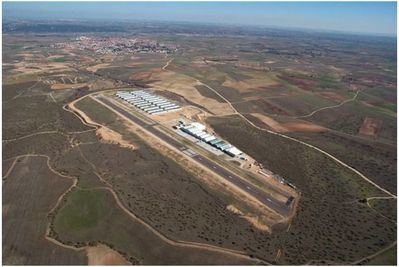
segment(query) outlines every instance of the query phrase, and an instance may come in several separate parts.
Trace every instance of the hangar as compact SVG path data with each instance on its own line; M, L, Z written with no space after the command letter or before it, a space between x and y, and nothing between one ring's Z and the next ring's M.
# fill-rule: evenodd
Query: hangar
M150 114L159 114L163 113L176 111L182 108L175 103L170 101L165 98L143 90L138 90L136 91L132 91L128 92L124 91L117 91L116 96L124 100L138 108Z
M189 123L191 124L181 126L180 129L181 130L195 137L196 138L201 140L208 144L213 146L229 155L233 157L241 155L243 152L238 149L227 142L212 135L206 132L206 126L200 123L196 122Z

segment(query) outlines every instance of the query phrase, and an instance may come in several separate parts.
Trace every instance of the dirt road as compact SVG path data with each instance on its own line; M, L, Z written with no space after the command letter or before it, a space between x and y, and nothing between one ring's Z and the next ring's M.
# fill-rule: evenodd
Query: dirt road
M174 58L170 59L162 68L162 70L166 70L166 69L169 65L174 59Z
M340 107L349 102L351 102L355 101L358 96L358 94L362 91L358 90L355 95L351 98L343 101L339 104L331 106L324 107L317 109L310 113L306 115L294 117L297 118L307 118L312 116L318 112L324 110L332 109Z
M231 102L218 92L214 89L206 84L196 79L200 83L207 88L211 90L224 100L226 102L227 102L237 115L238 115L251 125L259 130L267 132L296 142L316 150L330 158L344 167L352 171L358 175L363 179L374 186L390 196L394 198L398 198L394 194L390 192L386 189L380 186L367 177L359 171L352 167L348 165L334 156L323 150L315 146L305 142L289 136L269 130L260 127L256 125L239 112L236 109L231 103ZM357 93L355 96L357 97Z

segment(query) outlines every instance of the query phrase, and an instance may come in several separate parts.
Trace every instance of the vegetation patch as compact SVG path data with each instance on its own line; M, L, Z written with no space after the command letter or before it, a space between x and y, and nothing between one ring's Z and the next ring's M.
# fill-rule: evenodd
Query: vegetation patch
M93 228L97 226L102 218L106 215L109 211L102 195L105 192L99 191L76 190L70 194L66 203L64 207L60 210L60 214L55 222L57 229L64 230L69 230L74 232L78 232L84 230L88 228Z
M72 184L71 180L64 178L58 176L49 170L46 164L47 159L44 157L26 157L17 163L14 170L3 184L3 263L9 265L83 265L87 263L86 255L83 251L79 252L66 248L61 247L44 238L46 233L48 223L48 214L54 206L58 199Z
M92 246L98 243L106 244L109 247L117 251L132 263L137 264L151 264L155 265L164 264L235 264L251 264L252 260L233 256L219 252L214 252L207 250L174 245L162 238L153 230L119 207L116 203L112 194L107 189L96 189L88 192L85 190L77 190L71 193L65 204L60 210L55 220L54 227L56 238L68 244L76 246ZM83 223L69 219L70 216L83 220ZM101 202L101 207L96 204L95 202Z
M379 185L391 192L396 194L396 178L397 174L396 157L396 149L391 145L376 141L371 142L366 139L358 137L353 137L335 132L329 131L321 133L289 133L290 136L294 137L316 146L328 152L344 162L357 169Z
M367 259L361 262L360 265L375 265L379 266L384 265L395 265L397 261L397 247L395 244L395 246L389 249L382 253L371 259Z
M65 62L66 61L66 57L64 56L62 57L58 57L50 59L51 61L56 62Z
M372 199L368 200L369 205L373 208L378 212L390 219L390 220L395 221L397 220L397 200L392 198L393 199Z
M365 256L372 254L392 243L395 239L396 233L396 225L358 201L367 197L376 196L385 196L385 194L374 187L349 170L336 163L319 152L300 144L254 128L237 116L231 116L222 118L209 118L208 121L218 134L254 158L275 173L277 173L296 185L302 194L297 213L288 232L276 234L269 238L282 240L283 255L278 262L282 264L306 264L310 259L338 263L347 264Z

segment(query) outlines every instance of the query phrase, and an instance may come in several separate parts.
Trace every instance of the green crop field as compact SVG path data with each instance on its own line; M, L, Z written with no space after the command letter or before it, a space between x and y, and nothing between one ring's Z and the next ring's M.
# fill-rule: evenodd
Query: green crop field
M55 227L61 231L66 231L68 230L79 233L79 231L89 228L95 228L103 218L110 210L103 198L102 195L105 192L98 191L76 190L71 193L68 197L68 199L64 207L60 210L60 214L55 221Z
M59 57L51 59L51 61L56 62L65 62L66 61L66 57Z

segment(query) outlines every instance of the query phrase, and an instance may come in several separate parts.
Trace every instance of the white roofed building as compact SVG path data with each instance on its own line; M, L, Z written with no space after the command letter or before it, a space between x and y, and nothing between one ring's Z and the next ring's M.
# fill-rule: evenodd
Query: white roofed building
M234 157L243 154L241 153L244 153L235 147L233 146L223 152L227 153L229 155Z
M200 123L196 122L192 122L191 125L202 131L206 129L206 126Z

